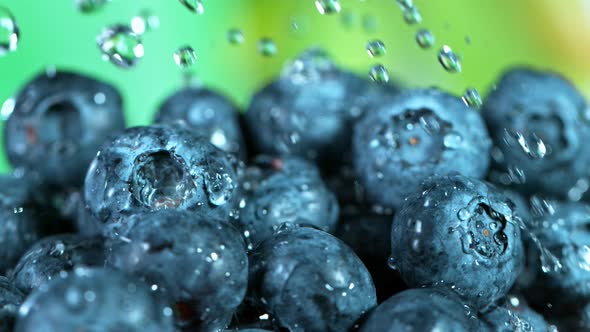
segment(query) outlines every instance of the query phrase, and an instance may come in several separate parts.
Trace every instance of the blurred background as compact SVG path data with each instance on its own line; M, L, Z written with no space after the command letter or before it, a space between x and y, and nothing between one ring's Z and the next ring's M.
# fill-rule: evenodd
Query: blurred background
M82 72L114 84L124 95L126 116L129 125L149 124L159 104L171 93L186 84L188 72L205 85L224 93L245 110L252 94L279 73L285 61L311 46L320 46L329 52L337 63L367 77L370 67L380 62L388 69L392 82L404 86L437 86L461 96L467 88L476 88L484 98L504 68L521 64L560 72L573 81L584 94L590 95L590 0L557 1L553 0L443 0L437 1L413 0L422 17L420 24L407 24L395 0L340 0L341 12L330 15L320 15L313 0L202 0L204 11L201 15L191 12L177 0L114 0L93 13L80 13L73 0L47 1L19 0L0 0L0 7L6 7L11 11L20 29L18 50L0 57L0 105L12 96L35 75L51 67ZM122 69L102 60L95 40L104 27L114 24L129 24L134 16L147 11L159 19L159 27L142 35L145 55L135 67ZM462 73L447 73L437 61L437 52L444 45L448 45L461 57ZM183 45L191 45L197 53L196 63L188 69L180 69L173 60L173 52ZM422 28L429 29L436 39L431 49L421 49L415 41L415 33ZM376 60L367 56L366 43L376 38L384 42L387 53ZM263 56L258 52L257 43L262 38L271 38L278 50L273 56ZM243 43L230 43L226 35L230 29L240 29L244 37ZM0 154L0 170L5 171L9 169L5 156Z

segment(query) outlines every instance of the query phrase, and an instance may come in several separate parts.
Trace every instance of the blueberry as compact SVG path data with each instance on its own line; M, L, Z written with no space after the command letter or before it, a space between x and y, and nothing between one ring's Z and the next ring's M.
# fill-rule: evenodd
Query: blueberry
M516 331L529 332L533 332L537 331L542 332L551 331L550 326L540 314L529 308L522 298L510 294L505 300L505 303L490 310L481 316L482 325L487 331L494 332L511 332Z
M6 277L0 276L0 332L11 332L13 329L13 324L19 307L24 300L24 296L17 288L12 285Z
M83 192L77 191L67 193L61 193L63 194L58 196L63 199L59 202L58 207L59 212L62 218L71 222L74 226L77 233L87 236L93 236L102 234L103 229L102 228L103 224L87 209L84 201Z
M447 287L460 294L463 299L478 308L484 308L506 295L512 286L522 269L524 258L523 248L519 226L519 219L513 203L499 191L483 182L456 173L451 175L428 178L416 193L409 196L396 214L392 226L390 264L396 268L410 287L433 286Z
M249 131L258 150L263 153L273 155L289 154L318 161L323 165L332 164L337 165L346 160L350 149L350 133L353 122L385 95L393 93L387 89L378 87L350 73L338 69L326 53L318 49L311 49L304 52L285 67L281 76L258 92L253 98L246 116Z
M100 266L104 265L104 256L103 239L98 237L88 237L72 234L62 234L45 238L34 244L22 257L12 272L11 280L23 293L28 293L50 280L59 276L62 271L70 271L79 266Z
M494 168L497 174L493 177L495 182L509 184L501 174L507 174L510 168L516 167L525 174L526 180L523 184L513 183L512 187L526 194L538 194L566 198L569 191L581 177L588 177L587 165L590 161L590 152L584 144L590 139L590 114L585 100L572 84L562 77L554 73L522 68L515 68L505 73L485 101L482 113L487 123L495 146Z
M375 331L390 332L448 331L458 332L463 331L476 331L479 324L478 320L474 318L470 308L462 303L453 293L439 289L422 288L407 290L396 295L381 304L371 312L361 327L360 332L371 332Z
M134 215L126 221L127 228L121 232L119 237L114 237L107 242L107 264L131 274L139 276L154 288L162 290L175 304L175 311L178 325L189 330L207 331L226 327L238 305L242 302L247 288L248 263L244 242L239 231L227 222L192 212L177 210L160 210L155 212Z
M252 253L250 258L249 289L251 299L266 311L278 327L290 331L347 331L360 316L376 305L375 289L369 273L355 253L342 242L329 234L313 228L292 226L285 224L276 235L261 243Z
M139 281L113 270L78 268L66 276L57 278L35 290L20 307L15 332L27 332L31 331L56 332L96 331L162 332L174 331L171 319L171 309L155 298L146 285Z
M217 147L227 152L239 154L241 156L245 156L245 148L238 119L239 113L236 107L227 99L218 93L208 89L190 87L177 92L166 99L160 107L155 119L155 123L172 123L178 121L184 121L193 129L196 134L206 136L211 143Z
M284 222L311 225L323 230L330 232L334 230L337 222L339 209L337 200L333 193L328 190L323 182L315 165L298 158L291 157L281 158L274 158L259 157L256 165L247 171L250 178L242 182L246 195L244 203L245 205L240 212L240 222L254 244L271 236L274 230Z
M107 137L123 130L125 125L122 109L122 98L116 89L109 84L78 74L60 71L52 74L40 74L27 84L16 98L14 110L6 122L4 138L6 152L13 167L21 167L37 175L44 184L57 187L79 187L82 183L88 166L103 142Z
M101 221L124 222L124 218L135 213L170 208L203 212L213 216L226 218L234 207L234 200L236 196L237 182L231 156L209 143L207 139L194 135L185 126L159 125L155 126L130 128L102 148L88 170L85 183L85 200L91 212Z
M444 175L454 171L470 177L481 178L486 175L489 164L489 154L491 142L480 114L467 107L460 99L436 89L418 89L402 92L374 112L368 114L354 127L353 150L353 159L359 182L366 188L366 194L371 202L385 207L398 208L406 196L416 190L424 179L434 174Z

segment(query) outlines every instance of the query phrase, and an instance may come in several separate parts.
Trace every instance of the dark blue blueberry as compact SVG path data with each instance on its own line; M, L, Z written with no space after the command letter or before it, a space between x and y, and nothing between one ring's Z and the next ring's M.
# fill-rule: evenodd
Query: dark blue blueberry
M585 100L572 84L562 77L554 73L521 68L516 68L505 73L485 101L482 113L487 123L495 145L494 156L494 167L496 175L491 177L496 183L509 184L504 175L517 168L524 173L526 179L523 184L513 183L514 188L526 194L538 194L566 198L570 190L580 178L589 176L588 166L590 162L590 151L585 145L590 139L590 113Z
M155 123L171 123L179 121L183 121L191 127L195 134L206 136L211 143L217 147L227 152L235 153L243 157L246 152L238 119L239 113L238 109L226 98L216 92L208 89L191 87L179 91L167 98L160 107L155 119Z
M590 206L579 203L553 202L553 214L545 214L534 219L531 230L538 238L545 248L558 259L562 267L561 269L553 269L545 263L540 261L541 256L538 251L533 251L529 259L528 273L536 273L536 277L533 282L529 283L524 293L532 304L542 307L551 302L555 307L554 311L559 311L560 307L580 305L578 303L590 302Z
M470 177L483 178L488 171L491 142L480 114L467 107L461 99L436 89L417 89L402 92L374 112L368 114L355 126L353 142L353 159L359 182L364 186L370 202L392 208L399 207L407 195L415 191L423 180L434 174L444 175L454 171Z
M250 134L259 152L272 155L290 154L318 161L322 164L330 163L334 166L339 166L349 158L352 125L365 111L381 100L383 96L393 93L388 89L374 85L350 73L340 70L324 52L318 49L309 49L285 66L281 76L258 92L252 99L246 118Z
M486 307L507 294L521 271L524 263L523 247L519 225L520 219L516 213L514 204L498 190L482 182L455 173L450 175L428 178L417 192L409 196L396 214L392 226L390 264L396 268L410 287L433 286L447 287L461 295L463 299L478 308Z
M361 326L360 332L410 332L433 331L466 332L477 331L480 322L474 316L471 309L462 303L457 296L450 292L439 289L422 288L406 290L390 298L381 304L370 313L367 319Z
M495 332L512 332L516 331L523 332L550 332L550 326L540 314L528 307L524 300L517 296L509 295L501 306L498 306L481 315L482 326L486 331Z
M61 187L77 187L82 184L87 168L102 144L109 136L122 131L125 125L122 109L122 98L113 86L79 74L58 71L50 74L40 74L26 85L16 98L14 110L7 120L4 135L5 148L11 164L16 167L22 167L37 176L46 185Z
M116 271L101 269L78 268L63 277L59 277L35 290L20 307L15 332L29 332L33 331L46 332L110 331L143 332L163 332L174 331L172 321L172 309L154 297L147 286L141 282Z
M236 309L243 300L247 286L248 262L244 242L239 231L228 223L192 212L176 210L161 210L151 213L135 215L126 220L126 229L120 229L120 237L115 237L107 242L107 264L131 274L139 276L148 283L159 289L174 302L178 326L190 330L207 331L226 327Z
M62 218L71 222L74 226L76 232L82 235L89 236L100 235L103 231L103 224L88 210L84 201L83 193L78 191L67 193L58 196L63 199L58 204L58 209Z
M290 331L347 331L359 317L376 305L375 289L369 273L360 260L348 246L328 233L312 228L285 225L277 234L263 242L253 252L250 258L249 290L251 299L260 306L273 319L277 327Z
M310 225L329 232L334 231L338 218L339 208L335 195L327 189L315 165L301 159L292 157L278 158L259 157L255 166L246 170L246 178L242 182L243 191L245 192L244 205L240 212L240 222L253 243L257 243L271 236L274 230L284 223L303 224Z
M0 332L12 332L15 318L17 315L18 309L25 297L17 288L12 285L6 277L0 276Z
M158 125L154 126L130 128L111 142L104 145L89 168L85 183L85 200L91 212L101 221L124 222L124 218L135 213L170 208L184 210L197 211L222 218L226 218L234 207L234 201L236 197L237 181L231 156L209 143L207 139L194 135L186 126L176 125Z
M62 271L70 271L79 266L100 266L104 265L104 256L103 239L98 237L89 237L73 234L62 234L45 238L39 241L28 250L22 257L12 272L11 277L12 281L19 289L27 294L47 282L59 276Z

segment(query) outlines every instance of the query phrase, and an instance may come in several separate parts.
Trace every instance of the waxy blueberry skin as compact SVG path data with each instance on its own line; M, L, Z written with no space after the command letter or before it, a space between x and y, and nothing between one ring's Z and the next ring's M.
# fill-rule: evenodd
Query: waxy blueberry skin
M24 300L25 298L24 294L13 285L7 277L0 276L0 332L12 332L14 321L18 313L18 309Z

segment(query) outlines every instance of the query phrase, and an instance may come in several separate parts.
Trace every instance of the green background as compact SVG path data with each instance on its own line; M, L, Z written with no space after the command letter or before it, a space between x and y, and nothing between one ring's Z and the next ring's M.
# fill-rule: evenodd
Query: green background
M0 0L0 6L8 7L13 13L21 30L21 39L17 51L0 58L0 103L13 95L30 79L48 66L77 71L97 77L116 85L124 95L125 110L129 125L149 124L160 101L183 85L183 73L172 60L172 53L180 46L189 44L197 51L198 61L190 70L206 85L221 91L243 108L247 106L251 95L280 71L284 61L310 46L323 46L342 65L366 76L370 66L378 62L386 65L393 80L407 86L438 86L460 95L468 87L475 87L484 95L502 70L514 64L528 64L561 72L575 81L584 93L590 92L588 80L590 73L586 59L588 34L582 25L587 19L578 5L564 6L561 1L541 0L414 0L424 18L420 25L406 26L395 0L341 0L342 10L340 14L323 16L318 13L312 0L202 0L206 11L203 15L192 14L177 0L114 0L99 11L91 14L83 14L77 11L73 0L34 1L30 0ZM145 8L159 17L161 27L144 35L145 56L135 68L120 69L102 60L94 40L104 26L127 22ZM436 52L445 43L462 55L463 73L447 74L436 61ZM417 28L429 28L436 36L436 45L430 50L421 50L413 40ZM278 55L268 58L257 54L256 41L264 36L276 40ZM368 58L365 48L366 42L373 39L381 39L387 47L387 54L378 60ZM225 33L232 28L242 29L246 41L240 45L229 45ZM9 170L4 154L0 155L0 170ZM294 31L293 22L300 28Z

